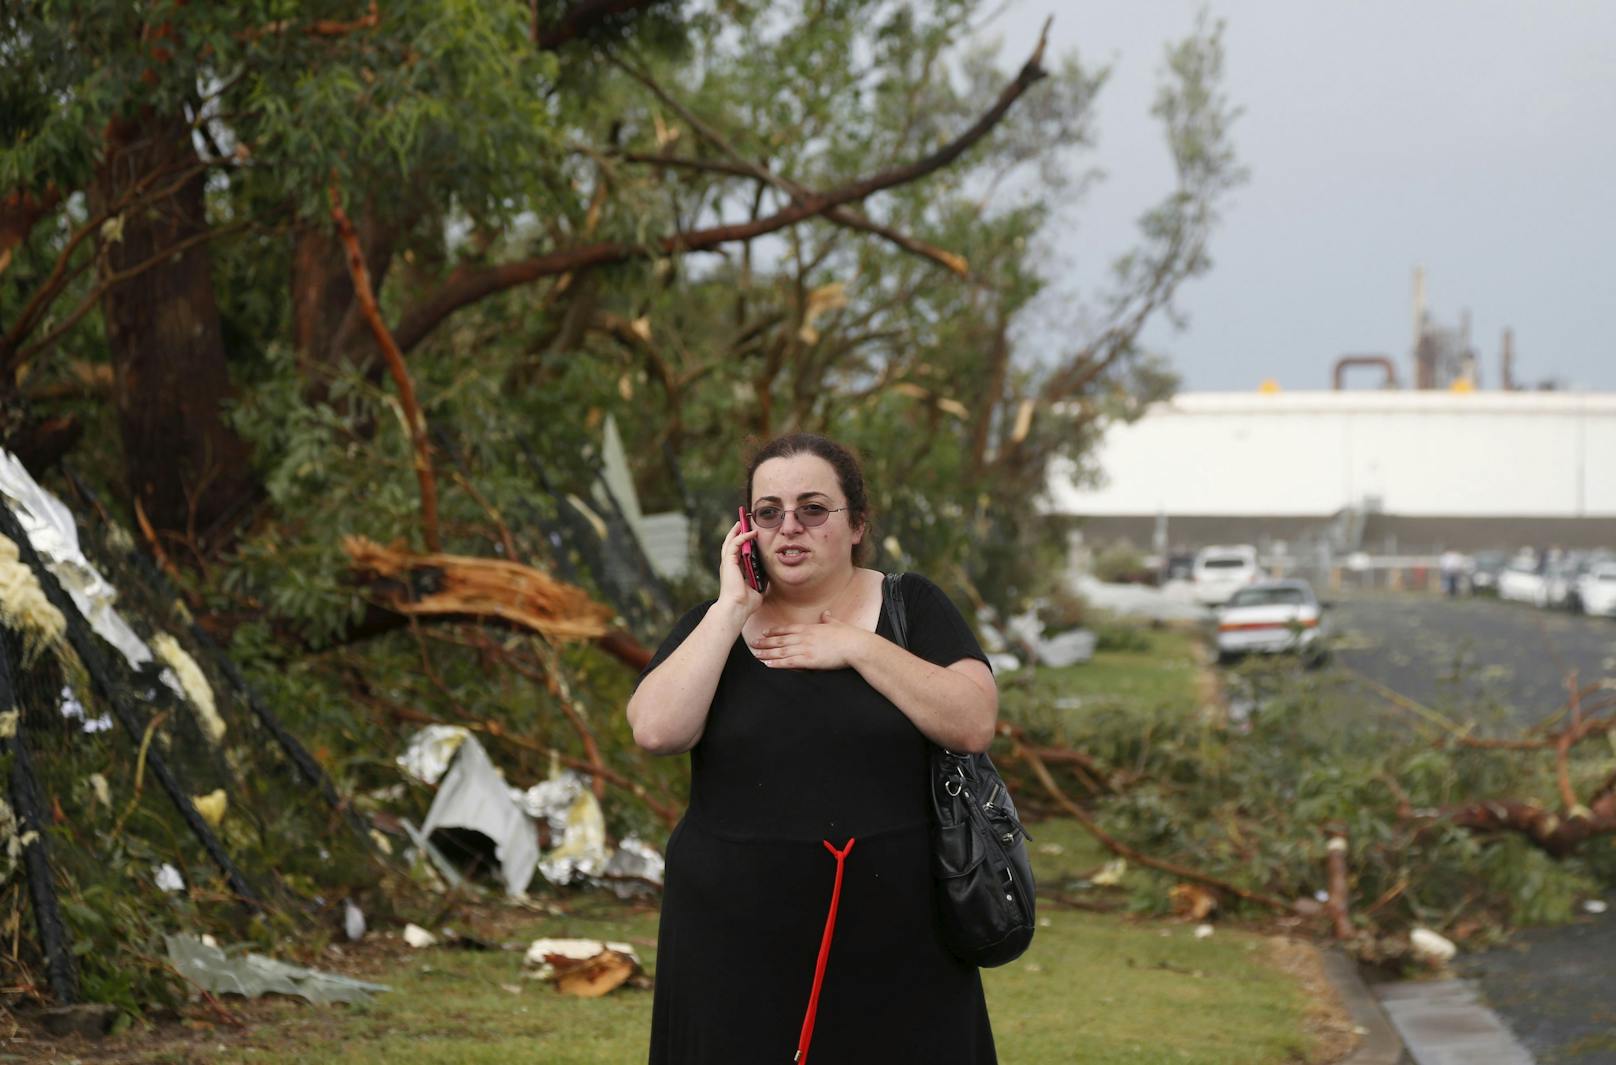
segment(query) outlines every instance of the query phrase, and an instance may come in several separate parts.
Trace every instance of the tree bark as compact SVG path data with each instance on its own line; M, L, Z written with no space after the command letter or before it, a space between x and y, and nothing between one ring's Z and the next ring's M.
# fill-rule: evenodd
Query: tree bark
M203 550L228 527L229 519L256 494L245 443L224 423L222 405L229 391L220 321L211 278L211 258L206 241L195 241L168 259L108 288L101 300L112 367L128 489L160 532L181 537ZM165 198L116 216L100 229L98 269L105 278L207 232L203 198L205 177L199 173ZM116 203L123 192L151 171L195 160L187 126L181 119L146 111L108 125L105 152L91 190L97 204Z

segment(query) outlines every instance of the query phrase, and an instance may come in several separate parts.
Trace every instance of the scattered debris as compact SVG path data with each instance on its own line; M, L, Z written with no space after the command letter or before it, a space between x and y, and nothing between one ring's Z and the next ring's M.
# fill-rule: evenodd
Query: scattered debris
M556 767L549 778L529 788L521 797L521 807L529 816L547 823L553 840L560 842L539 861L540 872L552 883L565 885L580 879L600 877L605 871L610 857L607 850L604 814L585 777L577 772Z
M1606 913L1609 905L1603 900L1590 899L1583 902L1582 907L1587 914L1598 915Z
M429 785L436 785L448 769L461 743L472 734L465 727L450 725L431 725L422 729L411 738L405 751L394 760L409 775Z
M95 633L114 647L135 670L153 661L152 651L113 607L118 591L82 553L73 513L54 494L40 486L16 457L0 448L0 492L11 500L10 510L47 569L58 581ZM164 669L159 676L176 696L185 697L185 691L171 669Z
M1016 643L1034 655L1038 664L1059 668L1089 661L1095 653L1097 638L1091 631L1079 628L1049 636L1034 610L1010 618L1007 624L1008 634Z
M402 933L402 937L407 944L413 948L420 949L436 946L438 942L438 938L430 932L412 923L408 923Z
M622 839L608 861L600 878L621 899L652 892L664 883L665 859L661 853L635 836L629 836Z
M468 735L461 742L420 831L428 838L436 828L460 828L477 832L493 841L496 858L508 895L524 895L539 860L539 844L532 822L522 808L513 800L504 779L476 739Z
M366 918L360 907L350 899L344 899L344 933L349 941L358 941L365 935L367 928Z
M1092 885L1104 887L1110 887L1120 885L1127 871L1128 863L1126 859L1116 858L1107 861L1096 874L1089 879Z
M1105 583L1091 576L1082 576L1071 582L1072 589L1089 605L1118 615L1142 617L1162 621L1202 621L1209 616L1205 608L1167 590L1142 585Z
M371 994L392 990L386 985L366 982L282 962L254 953L230 953L194 934L165 935L168 958L178 972L202 990L217 994L238 994L252 999L270 993L298 996L318 1004L367 1002Z
M1169 898L1172 909L1175 914L1188 920L1203 921L1218 909L1218 901L1216 895L1205 887L1192 883L1184 882L1176 885L1169 890Z
M1198 940L1203 940L1212 937L1216 931L1211 924L1204 923L1197 926L1194 932L1194 937Z
M159 889L171 893L177 893L185 890L184 878L176 867L169 863L164 863L155 869L154 882Z
M1422 927L1415 927L1410 933L1410 939L1413 955L1419 960L1434 967L1440 967L1452 960L1457 955L1457 947L1453 942L1433 931Z
M193 796L192 802L197 811L211 827L218 827L223 819L228 807L228 799L225 791L221 788L200 796Z
M580 939L538 939L530 945L523 960L529 978L553 982L562 993L583 997L599 997L631 981L637 986L649 986L637 954L627 943Z

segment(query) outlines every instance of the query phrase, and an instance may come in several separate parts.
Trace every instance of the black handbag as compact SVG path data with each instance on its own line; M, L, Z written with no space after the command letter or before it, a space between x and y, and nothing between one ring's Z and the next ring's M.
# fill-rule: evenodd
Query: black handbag
M1035 884L1026 847L1027 837L1005 784L986 753L960 754L932 744L930 755L930 785L934 890L943 942L954 956L978 966L991 967L1011 962L1028 948L1035 930ZM897 644L907 649L907 627L899 573L886 576L885 611Z

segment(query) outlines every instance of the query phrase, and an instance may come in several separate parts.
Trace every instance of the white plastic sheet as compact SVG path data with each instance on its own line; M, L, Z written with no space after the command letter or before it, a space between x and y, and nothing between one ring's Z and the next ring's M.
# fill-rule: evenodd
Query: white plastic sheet
M113 607L118 592L85 557L81 550L72 513L58 498L37 483L17 458L0 448L0 488L33 547L96 633L117 649L135 670L154 660L150 649ZM173 671L165 669L160 673L164 684L183 700L185 693Z
M508 895L524 894L538 863L540 850L534 824L512 797L504 780L476 739L468 735L462 739L452 764L442 777L438 792L420 831L426 836L441 828L462 828L478 832L492 840Z

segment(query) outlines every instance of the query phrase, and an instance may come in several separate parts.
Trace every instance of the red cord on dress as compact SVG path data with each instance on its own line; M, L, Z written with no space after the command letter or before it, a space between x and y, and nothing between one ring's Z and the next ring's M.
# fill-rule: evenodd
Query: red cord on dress
M818 1003L834 929L843 879L844 863L856 840L850 837L840 851L826 839L822 843L836 859L835 882L820 946L810 995L797 1050L793 1060L797 1065L806 1065L808 1051L815 1024Z

